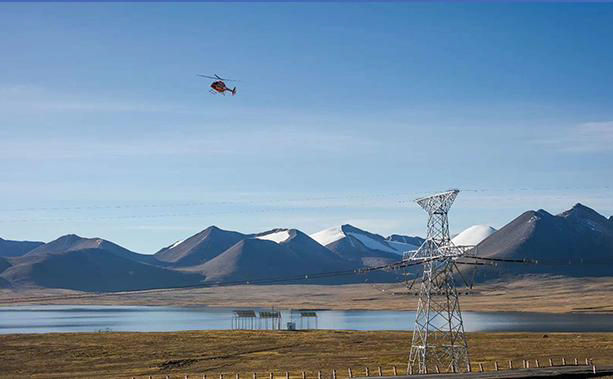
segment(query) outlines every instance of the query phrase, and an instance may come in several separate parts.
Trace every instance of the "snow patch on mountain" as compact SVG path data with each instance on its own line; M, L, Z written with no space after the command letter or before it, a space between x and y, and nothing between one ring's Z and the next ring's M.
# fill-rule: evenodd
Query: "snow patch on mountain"
M386 243L396 250L397 253L403 253L407 251L416 250L420 247L412 244L395 241L386 240L388 241Z
M468 245L476 245L497 231L492 226L484 225L473 225L463 231L457 235L450 241L457 246Z
M339 240L346 237L341 227L333 227L311 234L310 237L322 245L326 246Z
M388 246L386 242L380 242L368 236L363 234L353 233L346 233L346 235L352 236L360 242L365 246L370 249L394 253L398 253L398 250L395 249Z
M281 230L283 231L278 231L262 235L259 235L255 237L258 239L265 240L269 240L277 243L281 243L287 241L290 237L289 230Z
M167 249L171 249L179 245L185 241L185 239L181 240L179 240L174 243L171 245L167 247Z

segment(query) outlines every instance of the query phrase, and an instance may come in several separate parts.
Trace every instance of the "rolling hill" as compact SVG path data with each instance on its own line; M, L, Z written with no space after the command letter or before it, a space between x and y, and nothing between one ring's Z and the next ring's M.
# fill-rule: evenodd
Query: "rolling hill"
M147 263L154 261L153 257L135 253L106 240L95 238L88 239L73 235L67 235L43 245L20 257L11 258L8 262L12 265L0 273L0 278L7 281L14 287L30 287L63 288L86 291L113 291L182 286L199 283L203 279L201 275L170 270Z
M124 248L112 242L99 238L85 238L72 234L62 236L57 239L42 245L34 249L23 255L23 257L33 258L37 256L42 256L62 254L73 251L90 249L107 251L108 253L138 262L150 264L158 264L152 255L139 254Z

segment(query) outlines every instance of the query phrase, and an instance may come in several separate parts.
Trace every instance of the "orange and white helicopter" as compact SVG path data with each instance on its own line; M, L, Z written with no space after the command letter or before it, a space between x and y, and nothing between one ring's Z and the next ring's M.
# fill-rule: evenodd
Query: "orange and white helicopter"
M238 80L226 79L222 78L215 74L214 76L210 76L199 74L197 76L216 80L210 85L211 89L210 92L214 94L220 93L224 96L226 91L231 92L234 97L237 91L236 87L231 89L225 85L225 81L232 81L236 82Z

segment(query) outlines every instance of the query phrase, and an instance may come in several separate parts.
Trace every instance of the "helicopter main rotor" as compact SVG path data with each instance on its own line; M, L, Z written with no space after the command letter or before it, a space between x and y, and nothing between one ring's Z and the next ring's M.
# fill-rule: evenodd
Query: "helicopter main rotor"
M214 74L214 76L205 75L199 74L196 75L198 76L211 79L225 81L229 81L238 82L238 80L228 79L222 78L220 77L216 74Z

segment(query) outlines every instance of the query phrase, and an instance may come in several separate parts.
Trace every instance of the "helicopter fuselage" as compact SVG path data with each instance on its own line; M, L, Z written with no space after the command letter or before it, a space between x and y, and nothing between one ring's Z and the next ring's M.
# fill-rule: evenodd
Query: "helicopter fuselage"
M211 88L216 91L222 93L229 90L223 81L216 81L211 84Z
M212 83L210 87L212 88L212 92L215 93L220 93L224 96L226 91L230 92L233 96L236 94L236 86L232 89L228 88L223 81L219 80Z

